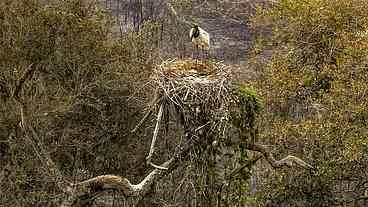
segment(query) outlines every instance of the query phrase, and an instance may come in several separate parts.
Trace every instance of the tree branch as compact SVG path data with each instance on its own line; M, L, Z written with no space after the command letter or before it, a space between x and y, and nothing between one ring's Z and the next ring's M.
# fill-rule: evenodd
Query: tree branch
M18 103L20 107L20 111L21 121L20 126L25 135L26 138L30 143L41 162L47 170L48 174L53 178L54 178L56 183L61 190L67 193L71 191L70 187L70 183L66 182L62 174L53 161L47 151L40 137L32 125L28 120L26 106L23 100L20 99L19 94L23 88L24 83L29 79L31 79L33 75L36 68L34 64L30 64L26 69L24 73L21 78L17 82L17 84L12 96L14 100Z
M294 165L298 165L306 169L313 169L313 166L310 165L301 159L297 157L290 155L289 155L284 158L280 160L276 160L273 156L269 149L267 149L267 147L263 145L254 143L255 144L249 143L248 143L246 147L249 150L260 152L270 164L273 168L281 168L285 166L289 167L293 167Z
M36 131L33 127L31 123L29 123L26 115L26 111L24 103L18 101L19 105L20 105L21 117L21 127L24 132L25 136L33 148L35 153L42 163L50 176L54 179L59 188L64 192L68 193L71 191L70 187L70 183L66 182L61 172L51 158L44 145L40 137Z
M166 169L165 167L161 167L152 163L151 160L154 152L155 142L156 142L159 129L160 123L162 118L163 110L163 103L161 103L160 106L159 111L157 117L155 129L154 131L152 140L150 148L149 154L146 159L148 164L149 164L154 167L160 169Z
M145 122L148 118L153 112L153 109L156 104L161 100L159 97L158 91L156 89L154 97L151 103L150 105L149 103L149 109L142 119L141 120L135 127L132 131L131 129L131 133L135 133Z
M150 108L149 110L135 127L132 131L131 129L131 133L135 133L144 123L153 112L154 111Z
M259 160L262 158L262 155L258 155L249 160L244 164L237 168L236 168L233 170L231 172L227 177L227 180L230 180L243 170L244 168L248 168L252 166Z
M175 9L169 1L170 0L166 0L165 2L166 4L166 8L167 6L168 10L177 20L178 21L187 25L191 27L193 23L192 23L188 21L183 17L180 17Z
M86 188L90 188L95 191L111 189L120 190L127 196L131 196L134 197L139 196L142 194L146 194L150 187L153 183L158 177L161 173L162 169L155 169L147 175L139 184L134 185L127 179L123 177L114 175L104 175L98 176L72 185L78 191L87 191ZM163 166L168 167L173 163L174 159L172 158L161 165Z
M92 178L78 183L72 184L73 190L69 195L64 201L61 207L69 207L74 206L75 202L84 197L89 197L93 195L97 192L100 192L105 190L114 189L119 190L123 192L125 196L135 198L136 200L140 200L149 193L152 185L164 176L170 173L177 168L180 164L187 156L189 151L192 147L196 140L194 139L188 139L188 142L178 146L174 155L172 158L161 165L162 167L168 170L163 170L157 168L153 170L138 184L133 184L127 179L123 177L115 175L103 175Z
M36 68L34 64L32 63L26 68L24 73L20 79L18 80L14 91L12 96L19 101L19 94L23 87L23 85L27 79L28 79L33 76L33 74Z

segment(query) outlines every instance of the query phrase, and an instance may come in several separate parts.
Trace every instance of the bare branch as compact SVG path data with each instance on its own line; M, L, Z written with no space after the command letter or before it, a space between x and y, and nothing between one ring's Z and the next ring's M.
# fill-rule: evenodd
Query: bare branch
M155 129L153 133L153 136L150 148L149 154L146 159L149 161L151 158L154 152L154 147L157 137L159 129L160 123L162 117L163 111L163 104L161 104L159 108L159 111L157 116Z
M149 161L149 163L152 167L163 170L168 170L168 168L157 165L153 163L151 162L153 161Z
M285 166L289 167L293 167L294 165L298 165L306 169L313 169L313 166L310 165L301 159L297 157L290 155L289 155L282 159L278 161L273 157L272 153L268 150L266 146L259 144L248 144L247 147L247 149L254 151L260 152L270 164L273 168L281 168Z
M358 197L357 200L368 200L368 196L360 196L362 197Z
M156 105L161 99L160 100L158 92L156 89L154 97L151 103L150 105L149 103L149 109L142 119L141 120L135 127L132 131L131 129L131 133L135 133L145 122L148 118L153 112L154 105L155 107Z
M126 195L132 195L137 188L133 187L133 186L128 179L119 176L113 175L102 175L77 183L72 185L75 189L81 190L84 188L90 188L111 189L115 189L120 190Z
M127 196L138 196L148 190L152 183L157 179L160 174L162 170L156 169L151 172L138 184L134 185L126 178L114 175L104 175L98 176L72 185L77 189L81 190L84 188L105 189L113 189L120 190ZM166 168L170 166L174 162L174 158L173 158L162 164Z
M93 195L97 192L106 190L111 189L115 189L120 190L128 197L133 197L139 200L145 196L150 191L152 184L156 182L164 176L170 173L179 166L179 164L188 156L188 152L196 141L195 139L190 139L185 143L178 146L174 155L172 158L161 165L163 169L164 168L169 169L167 170L157 169L157 168L150 172L140 183L135 185L131 184L129 180L123 177L114 175L103 175L92 178L72 185L73 189L69 195L64 201L61 207L71 207L79 199L83 197L89 197Z
M163 169L167 170L167 168L156 165L151 162L152 156L154 152L155 142L156 142L159 129L160 123L162 118L163 110L163 103L161 103L157 117L155 129L153 135L152 141L150 149L149 154L146 159L148 164L149 164L154 167L158 169Z

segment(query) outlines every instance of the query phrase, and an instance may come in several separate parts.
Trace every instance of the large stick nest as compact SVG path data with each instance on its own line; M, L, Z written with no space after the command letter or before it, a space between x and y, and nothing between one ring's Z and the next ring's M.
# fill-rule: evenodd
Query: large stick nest
M156 68L153 78L164 106L173 106L178 115L185 130L193 136L200 136L203 143L211 143L216 140L226 137L226 132L231 124L231 116L230 107L235 103L232 91L231 76L229 67L220 62L203 62L198 60L188 59L183 60L171 60L165 61ZM201 138L207 138L204 140Z

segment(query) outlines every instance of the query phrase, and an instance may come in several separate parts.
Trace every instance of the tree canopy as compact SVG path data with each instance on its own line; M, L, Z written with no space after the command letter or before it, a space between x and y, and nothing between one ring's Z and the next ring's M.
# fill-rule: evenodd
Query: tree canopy
M309 175L295 171L282 173L270 179L269 185L264 189L269 193L263 198L273 203L268 206L287 204L294 206L335 206L347 202L361 204L366 188L360 185L366 181L367 155L367 127L368 97L367 93L368 83L368 38L367 9L365 1L355 0L342 1L328 0L313 0L307 1L281 0L267 8L259 8L253 19L252 25L258 32L259 36L255 41L253 57L252 61L256 63L254 68L259 71L260 78L256 81L265 105L265 110L260 138L267 142L273 143L280 147L278 151L282 154L286 151L290 151L307 156L307 160L317 167L316 171ZM350 183L355 193L348 193L349 189L342 189L343 183ZM290 180L289 174L297 175ZM350 196L348 200L342 199L343 196Z

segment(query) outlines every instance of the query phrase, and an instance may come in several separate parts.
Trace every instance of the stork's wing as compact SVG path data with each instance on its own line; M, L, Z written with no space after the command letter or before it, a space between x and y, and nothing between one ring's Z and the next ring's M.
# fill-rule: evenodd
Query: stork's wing
M203 29L199 27L200 34L207 36L209 36L209 33L207 32Z

